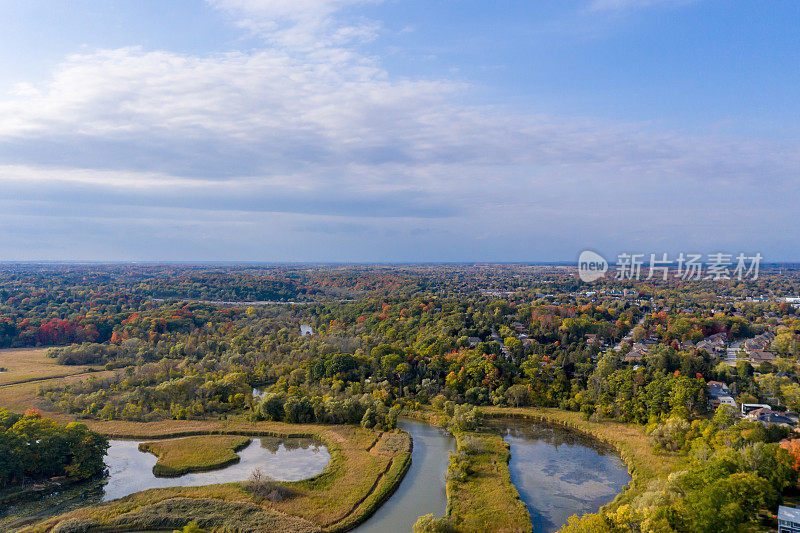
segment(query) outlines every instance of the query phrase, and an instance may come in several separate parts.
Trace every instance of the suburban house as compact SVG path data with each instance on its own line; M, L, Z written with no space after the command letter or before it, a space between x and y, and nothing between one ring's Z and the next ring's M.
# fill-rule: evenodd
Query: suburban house
M630 352L623 357L623 362L641 362L642 358L649 352L649 347L642 343L634 343L634 344Z
M771 408L771 406L766 404L756 404L742 403L741 406L741 414L745 416L752 411L763 408Z
M723 332L721 332L710 336L697 343L696 348L699 350L706 350L711 355L723 356L726 352L727 346L727 335Z
M746 416L750 419L760 422L765 425L773 424L793 428L797 424L797 419L784 413L772 411L770 407L763 407L749 412Z
M800 509L780 505L778 513L778 533L800 533Z
M709 381L707 384L709 396L709 407L714 409L722 405L729 405L735 408L737 404L734 399L730 394L730 390L726 384L718 381Z
M745 340L742 344L742 348L748 355L753 351L764 351L770 346L775 337L775 336L770 330L753 338Z
M712 396L729 395L730 391L728 387L725 383L718 381L708 381L707 384L709 395Z
M767 362L771 363L775 361L776 357L774 353L762 350L751 350L748 354L747 358L750 363L754 364L758 364Z

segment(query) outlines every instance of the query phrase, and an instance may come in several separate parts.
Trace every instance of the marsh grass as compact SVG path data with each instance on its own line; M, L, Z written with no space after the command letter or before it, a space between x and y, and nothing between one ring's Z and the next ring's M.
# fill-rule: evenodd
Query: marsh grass
M508 464L510 457L510 447L497 432L456 432L457 451L451 455L451 463L448 469L447 491L448 503L448 526L458 531L527 532L532 531L531 519L527 510L511 480Z
M138 449L143 452L151 453L159 458L153 469L153 474L160 477L176 477L188 473L214 470L238 462L240 458L236 452L247 446L252 441L249 437L234 435L209 435L205 436L187 437L154 441L140 443Z
M67 531L67 524L81 524L68 531L172 529L182 527L190 520L195 520L206 529L227 527L239 532L260 531L322 531L337 532L351 529L368 518L395 489L410 465L411 441L407 433L397 430L383 433L354 426L299 425L274 422L210 421L191 420L153 422L87 421L92 429L119 438L151 438L184 437L196 435L236 435L294 437L312 437L326 444L332 460L321 474L305 480L278 484L292 492L290 497L277 501L262 498L246 490L246 482L194 487L175 487L147 490L113 501L85 508L53 518L25 531L46 532Z
M47 379L85 373L94 367L87 365L59 365L55 359L47 356L47 348L13 348L11 349L0 349L0 368L4 369L0 377L0 385L6 385Z

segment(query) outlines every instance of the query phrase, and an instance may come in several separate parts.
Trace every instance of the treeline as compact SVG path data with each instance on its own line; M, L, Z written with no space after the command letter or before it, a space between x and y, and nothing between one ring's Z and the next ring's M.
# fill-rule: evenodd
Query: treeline
M282 393L270 393L263 398L255 410L255 418L261 420L283 421L294 423L349 424L359 424L365 428L374 428L384 430L389 430L396 427L397 417L401 409L398 404L388 409L384 402L376 400L368 395L363 395L359 398L351 397L342 399L315 397L310 398L305 396L297 397L288 396Z
M652 432L654 446L664 450L681 451L689 455L689 467L655 483L628 504L620 506L614 511L572 517L563 531L567 533L603 532L620 533L639 531L646 533L697 533L713 531L722 533L766 530L759 513L764 509L774 509L781 500L781 492L797 485L796 457L777 443L787 435L788 431L777 426L764 427L761 423L737 419L735 409L729 406L721 406L712 418L689 422L679 418L673 418L655 427Z
M72 423L65 426L44 417L32 410L22 415L0 408L0 488L6 488L26 483L39 481L57 477L64 477L76 480L89 478L102 472L105 467L103 459L108 447L108 440L101 435L90 431L84 424Z

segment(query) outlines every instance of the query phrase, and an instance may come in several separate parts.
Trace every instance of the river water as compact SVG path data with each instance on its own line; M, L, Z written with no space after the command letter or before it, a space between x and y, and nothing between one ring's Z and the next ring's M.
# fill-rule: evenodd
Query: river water
M491 421L491 428L502 433L511 450L510 470L512 480L530 513L534 533L549 533L560 529L571 515L597 511L603 505L610 502L630 480L625 465L613 449L581 434L560 428L510 419L500 419ZM409 533L413 524L419 516L431 513L438 517L443 516L446 508L445 475L450 451L455 449L455 440L440 429L416 421L401 419L398 426L412 434L413 444L412 465L398 489L374 515L354 531L361 533Z
M504 440L510 444L511 457L509 465L512 480L530 513L534 532L550 533L559 530L571 515L594 512L615 498L631 480L626 467L614 449L594 439L566 429L518 420L503 420L492 423L503 433Z
M521 420L499 419L491 422L493 429L502 433L511 450L510 470L511 477L530 513L534 532L550 533L560 528L570 515L596 511L615 497L630 480L626 467L613 449L581 434L564 429ZM241 462L215 471L189 474L176 478L157 478L151 473L156 457L137 450L138 442L114 440L106 458L110 476L103 481L69 488L62 493L0 511L0 531L12 530L27 521L33 522L79 507L124 496L134 492L156 487L202 485L245 480L256 466L278 480L297 480L313 476L322 471L330 459L327 449L311 439L282 439L255 437L248 447L240 451ZM410 433L413 439L412 465L396 491L366 522L354 530L359 533L408 533L419 516L429 513L441 518L446 510L445 476L450 451L456 447L454 438L442 430L414 420L401 419L397 425ZM2 517L22 514L21 519L12 522Z
M455 449L455 439L440 429L421 422L408 419L399 419L398 426L411 434L413 439L412 464L397 490L384 505L380 507L374 515L354 531L360 533L409 533L412 526L419 516L431 513L438 517L443 516L446 509L445 476L451 450Z

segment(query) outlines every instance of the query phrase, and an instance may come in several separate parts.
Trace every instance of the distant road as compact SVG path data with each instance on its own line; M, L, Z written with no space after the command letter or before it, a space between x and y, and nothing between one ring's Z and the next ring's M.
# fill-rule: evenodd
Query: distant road
M179 298L153 298L153 301L163 302L169 299L173 299L181 301L200 303L211 305L244 306L256 306L279 305L306 305L316 302L302 301L303 302L295 301L232 301L210 300L205 300L186 298Z

